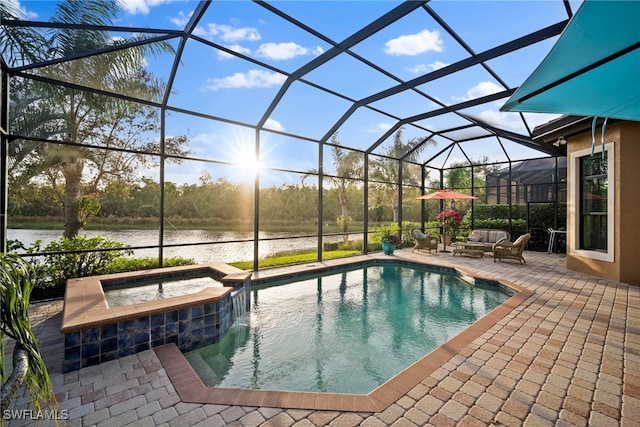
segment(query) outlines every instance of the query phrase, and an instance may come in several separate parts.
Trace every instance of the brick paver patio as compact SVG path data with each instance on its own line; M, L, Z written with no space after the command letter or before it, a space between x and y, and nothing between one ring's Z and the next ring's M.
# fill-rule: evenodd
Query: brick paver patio
M535 292L532 296L382 412L374 413L323 411L183 403L153 350L65 374L61 373L63 346L60 329L62 301L33 304L33 320L41 348L47 362L60 407L69 418L59 423L64 426L338 426L490 426L635 426L640 424L640 286L610 281L566 270L564 255L525 251L526 265L508 261L493 263L491 256L480 259L441 253L430 254L395 251L395 257L446 265L456 265L476 271L481 277L505 279ZM33 425L32 419L4 420L7 427ZM24 393L15 400L12 409L28 409L28 400Z

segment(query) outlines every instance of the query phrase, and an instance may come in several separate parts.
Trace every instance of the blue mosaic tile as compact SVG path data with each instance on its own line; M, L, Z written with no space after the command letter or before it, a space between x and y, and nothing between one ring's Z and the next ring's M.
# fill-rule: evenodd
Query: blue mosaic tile
M118 338L118 349L132 348L134 345L134 334L131 332L122 332L124 333L119 333Z
M181 320L179 323L179 333L182 333L187 332L191 330L191 321L185 320Z
M136 331L135 336L135 344L138 345L144 343L148 343L149 339L149 335L148 330L146 331Z
M156 326L151 328L150 334L152 339L164 339L165 333L165 326L163 325L161 326Z
M191 324L191 330L193 331L197 331L202 329L203 327L203 318L201 317L196 318L192 319Z
M118 335L125 334L130 331L133 330L133 321L129 320L124 320L126 321L119 322L117 326L118 331Z
M155 338L157 339L153 339L151 343L151 347L157 347L161 346L165 344L165 342L164 338Z
M148 342L147 343L139 344L138 343L135 347L135 353L141 352L146 350L150 349L150 346Z
M119 348L118 353L118 357L122 357L130 355L135 353L135 348L133 347L125 347L123 348Z
M111 324L102 326L102 328L101 335L102 339L109 338L113 338L117 336L117 324L113 323L115 324Z
M117 351L108 351L110 352L105 352L101 353L101 363L104 362L116 359L118 358L118 354Z
M87 359L84 360L86 361L82 364L86 367L87 366L92 366L96 365L100 363L100 356L98 355L94 356L93 356Z
M190 342L191 342L190 335L191 334L185 333L180 333L178 337L177 346L183 351L188 351L187 348Z
M165 314L165 323L167 324L171 323L178 322L179 318L178 313L178 311L171 311L166 313Z
M200 318L204 315L204 308L201 306L194 306L196 307L192 307L191 314L191 315L193 319Z
M165 342L166 344L173 343L177 345L178 339L178 335L176 334L177 335L166 336L165 338Z
M204 305L204 314L206 315L216 313L218 312L218 304L216 303L209 303Z
M201 345L204 346L217 343L219 340L219 336L215 335L206 335L205 333L205 336L201 342Z
M203 337L203 331L200 329L196 330L193 330L190 335L190 340L192 343L196 343L202 341Z
M191 318L191 309L189 308L179 309L179 320L181 321L186 320L190 320Z
M69 347L65 348L64 357L65 361L71 362L78 361L80 360L81 356L81 350L80 346L75 346L73 347Z
M176 323L173 323L165 325L165 339L168 337L173 336L177 336L179 332L178 324Z
M113 337L114 338L107 338L102 340L101 343L101 353L113 352L113 351L117 350L117 338Z
M73 333L69 333L65 334L65 347L71 347L80 345L81 339L80 340L81 335L80 332L71 332Z
M195 344L192 340L185 345L185 352L191 351L195 349Z
M203 320L203 324L206 326L207 325L211 325L219 323L218 320L219 319L217 313L213 313L215 314L209 314L204 316Z
M155 314L150 317L150 325L151 327L155 327L166 324L165 323L165 315L163 314Z
M134 329L138 332L144 331L148 331L149 327L149 317L143 317L134 320Z
M99 354L100 347L98 342L95 343L83 344L81 348L82 348L82 358L84 359L96 356Z
M218 336L218 325L206 325L203 330L203 335L205 339L207 339L214 336Z
M82 342L83 344L94 343L98 341L100 337L100 328L91 328L82 331Z

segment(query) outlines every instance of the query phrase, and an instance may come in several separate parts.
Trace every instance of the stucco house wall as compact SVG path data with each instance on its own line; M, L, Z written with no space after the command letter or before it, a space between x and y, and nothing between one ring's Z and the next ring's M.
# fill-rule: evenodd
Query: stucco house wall
M628 283L640 284L640 122L621 122L610 123L606 128L604 140L613 155L613 176L609 178L610 188L613 192L613 204L609 221L613 220L612 235L609 240L612 244L612 251L609 255L611 259L599 259L577 247L577 226L579 211L579 192L575 177L579 176L575 159L591 151L592 141L591 128L567 138L567 175L569 183L567 222L567 268L605 278ZM600 155L602 129L599 125L596 134L596 155Z

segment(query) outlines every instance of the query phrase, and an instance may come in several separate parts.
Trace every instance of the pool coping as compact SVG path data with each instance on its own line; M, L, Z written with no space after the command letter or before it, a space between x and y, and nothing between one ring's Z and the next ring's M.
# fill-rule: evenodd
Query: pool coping
M433 350L367 394L356 394L260 390L222 388L206 386L175 344L168 344L153 348L155 352L182 401L187 403L215 404L317 410L334 410L348 412L378 412L382 411L403 396L437 369L534 294L534 292L506 280L481 277L467 269L457 266L443 267L395 256L376 255L359 257L355 260L342 260L335 263L313 262L313 268L300 271L300 275L326 268L330 269L360 264L381 261L402 261L407 263L428 265L440 269L452 269L467 277L499 283L515 292L510 298L437 348ZM272 277L287 276L293 273L284 273Z

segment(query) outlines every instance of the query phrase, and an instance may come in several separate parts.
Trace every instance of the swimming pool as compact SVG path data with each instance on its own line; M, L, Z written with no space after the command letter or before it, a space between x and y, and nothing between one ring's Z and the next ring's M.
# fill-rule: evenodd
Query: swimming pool
M495 282L466 279L454 271L407 263L377 263L322 273L314 277L301 277L260 285L253 284L251 309L219 343L186 353L185 357L207 386L248 389L304 391L366 394L450 339L509 298L513 292Z

